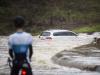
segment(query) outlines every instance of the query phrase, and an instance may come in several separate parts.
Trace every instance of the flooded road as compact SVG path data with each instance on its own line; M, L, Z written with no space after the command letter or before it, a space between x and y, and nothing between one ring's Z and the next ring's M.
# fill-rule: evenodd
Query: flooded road
M93 47L92 50L90 50L87 51L86 49L81 51L77 49L75 49L73 50L74 47L79 47L77 46L81 45L86 44L81 42L81 44L80 43L76 44L74 41L74 44L72 41L72 43L68 44L64 43L62 47L62 42L58 43L58 44L54 42L52 42L56 44L54 45L52 45L50 41L46 41L46 42L47 43L43 44L45 42L38 39L36 38L38 37L34 38L33 48L34 50L34 55L33 55L31 64L34 74L35 75L100 75L100 73L95 71L85 70L87 69L82 69L73 65L72 64L73 63L77 63L75 64L78 65L83 64L83 61L85 65L88 64L95 65L93 64L99 65L100 61L99 62L100 56L99 51L98 49ZM10 68L9 67L7 64L8 53L7 38L8 37L2 36L0 39L0 61L1 59L0 64L0 75L9 75ZM69 63L65 62L69 60L71 60L70 62L71 64L68 64ZM57 60L52 62L51 58ZM64 65L62 65L62 62L66 63L68 63ZM59 53L64 54L61 56L59 56ZM66 58L64 57L68 57L68 59ZM70 65L71 65L73 66L67 66ZM89 53L91 51L90 55ZM85 60L80 60L83 59ZM73 45L71 44L73 43ZM57 59L56 57L57 55ZM89 59L89 63L88 61ZM97 54L94 54L95 53ZM63 59L65 60L62 60Z
M60 52L55 55L52 59L55 63L59 64L59 65L72 67L81 69L82 70L96 71L100 72L100 49L97 48L92 46L88 47L90 46L84 46L77 48L69 50L71 51L65 50Z

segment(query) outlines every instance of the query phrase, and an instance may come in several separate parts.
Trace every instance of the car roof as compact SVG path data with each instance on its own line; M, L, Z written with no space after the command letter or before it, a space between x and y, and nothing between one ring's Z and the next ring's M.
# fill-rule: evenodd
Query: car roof
M68 31L72 32L70 30L60 29L48 29L50 30L46 30L42 32L60 32Z

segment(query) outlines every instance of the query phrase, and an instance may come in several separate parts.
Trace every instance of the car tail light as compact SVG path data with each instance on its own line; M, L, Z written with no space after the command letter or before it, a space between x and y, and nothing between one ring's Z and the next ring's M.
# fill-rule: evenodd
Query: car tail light
M24 75L26 75L26 70L23 69L21 74Z
M50 37L46 37L46 39L51 39L49 40L53 39Z

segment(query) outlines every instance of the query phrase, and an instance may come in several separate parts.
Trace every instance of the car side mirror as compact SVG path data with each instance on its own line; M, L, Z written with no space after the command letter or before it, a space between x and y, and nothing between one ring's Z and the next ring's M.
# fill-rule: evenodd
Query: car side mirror
M38 37L40 38L40 34Z

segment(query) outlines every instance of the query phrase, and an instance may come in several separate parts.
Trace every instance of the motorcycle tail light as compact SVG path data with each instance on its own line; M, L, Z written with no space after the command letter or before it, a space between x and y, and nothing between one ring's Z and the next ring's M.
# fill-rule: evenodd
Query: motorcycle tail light
M22 75L26 75L26 70L23 69L22 71Z

